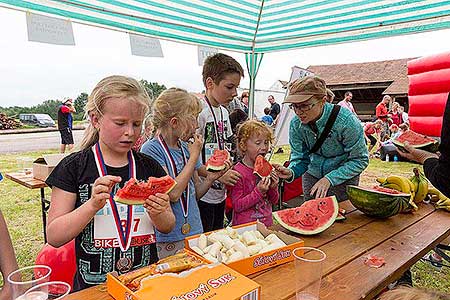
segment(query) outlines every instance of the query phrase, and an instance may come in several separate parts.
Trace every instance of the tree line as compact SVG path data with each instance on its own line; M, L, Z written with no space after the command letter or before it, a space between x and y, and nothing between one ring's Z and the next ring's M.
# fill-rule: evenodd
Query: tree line
M58 109L62 103L62 100L46 100L42 103L34 106L28 107L13 106L11 107L0 107L0 111L10 117L15 118L19 118L19 114L28 113L33 113L48 114L52 119L57 120L57 115ZM82 92L74 101L74 105L77 112L73 115L73 119L79 121L84 119L84 108L87 102L88 98L88 93ZM166 89L165 85L154 82L149 82L143 79L140 82L146 90L152 100L159 96L160 93Z

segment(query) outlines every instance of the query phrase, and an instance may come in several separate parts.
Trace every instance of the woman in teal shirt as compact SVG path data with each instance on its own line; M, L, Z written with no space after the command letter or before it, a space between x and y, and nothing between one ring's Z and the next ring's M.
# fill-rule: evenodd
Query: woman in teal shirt
M326 83L317 76L307 76L292 83L289 89L289 94L283 103L290 103L290 108L294 110L296 115L290 123L289 136L291 151L290 165L287 169L280 165L274 165L280 176L290 182L302 175L303 189L305 200L334 195L341 201L347 200L346 191L346 185L359 185L359 176L369 163L369 157L364 137L363 128L358 118L350 111L346 109L340 109L337 114L336 119L322 145L315 152L311 151L321 135L335 105L326 102Z

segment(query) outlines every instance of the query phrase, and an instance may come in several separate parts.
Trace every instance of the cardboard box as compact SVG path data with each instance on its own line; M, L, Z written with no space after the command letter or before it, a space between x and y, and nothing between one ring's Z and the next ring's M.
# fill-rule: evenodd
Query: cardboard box
M43 155L43 156L36 159L33 163L33 177L40 180L45 181L50 174L53 170L56 165L65 157L65 154L46 154L48 155Z
M294 259L292 251L296 248L304 246L304 241L300 239L282 232L270 230L263 224L259 222L253 222L231 227L236 229L239 234L242 234L246 231L253 230L257 230L265 237L272 233L279 237L287 246L262 253L226 264L226 265L244 275L248 275L282 264L293 261ZM185 248L193 251L191 247L194 246L198 246L198 239L200 235L185 238ZM207 235L211 234L213 232L209 232L204 234Z
M107 274L107 289L109 294L117 300L145 300L149 299L166 300L185 300L189 299L204 300L260 300L260 286L255 282L222 264L207 264L178 274L170 273L159 275L154 275L142 280L141 287L138 291L133 292L125 286L112 274Z

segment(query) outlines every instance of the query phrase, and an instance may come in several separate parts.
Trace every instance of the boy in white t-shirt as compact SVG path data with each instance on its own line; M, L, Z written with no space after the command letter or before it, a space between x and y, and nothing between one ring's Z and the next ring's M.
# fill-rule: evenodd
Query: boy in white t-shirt
M213 153L215 149L226 149L230 151L230 139L233 134L231 128L228 111L225 107L237 96L237 89L244 74L242 67L235 59L225 54L218 53L207 58L204 63L202 75L206 91L203 109L198 118L198 128L197 132L203 136L204 140L204 145L202 151L202 160L204 164ZM230 169L220 179L216 181L205 195L201 199L198 204L202 221L203 228L205 232L223 228L226 192L226 186L233 186L240 177L239 173ZM206 170L204 165L198 170L199 176L206 176Z

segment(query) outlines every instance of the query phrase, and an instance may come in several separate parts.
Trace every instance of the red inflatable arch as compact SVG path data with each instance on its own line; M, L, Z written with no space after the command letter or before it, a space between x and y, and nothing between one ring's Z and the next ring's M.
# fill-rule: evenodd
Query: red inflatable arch
M409 97L409 120L411 129L419 133L430 136L440 137L441 133L443 115L450 90L450 53L444 53L412 60L407 63L408 68L409 86L408 99Z

